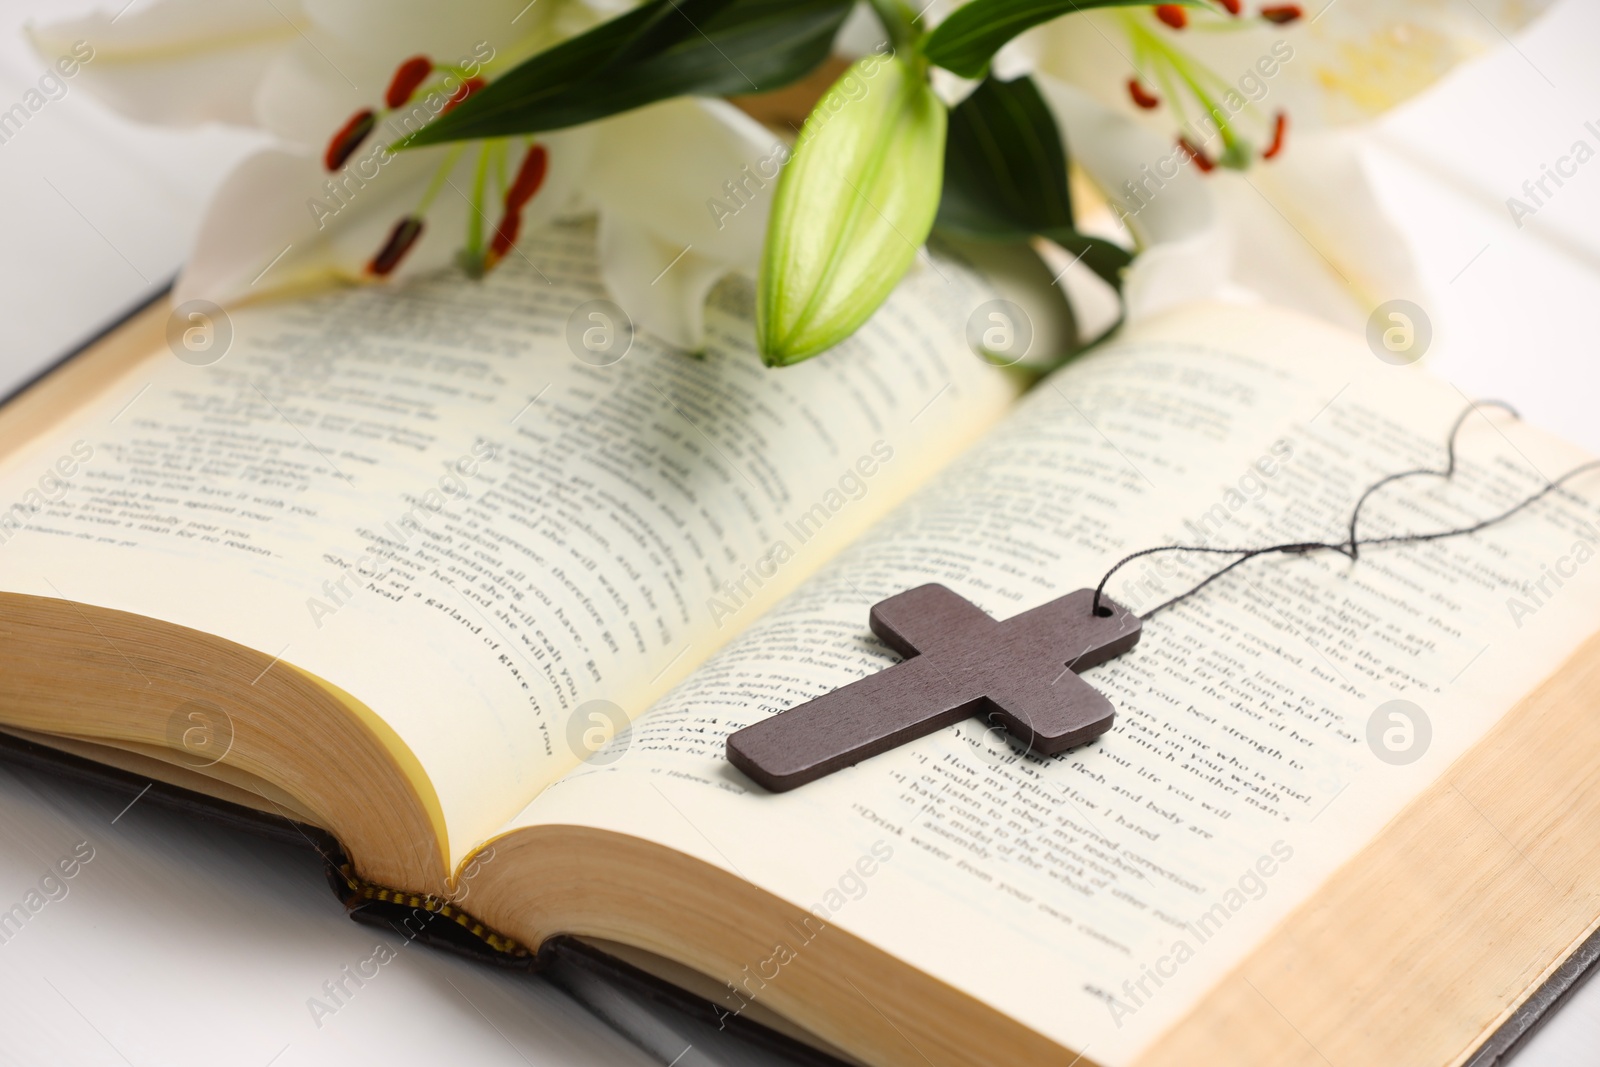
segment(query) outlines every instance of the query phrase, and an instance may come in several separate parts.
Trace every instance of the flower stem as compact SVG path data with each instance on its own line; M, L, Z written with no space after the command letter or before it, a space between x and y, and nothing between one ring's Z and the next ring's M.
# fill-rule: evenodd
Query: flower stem
M465 142L453 146L430 181L430 183L413 214L418 217L425 215L465 149Z
M509 188L507 174L508 140L503 138L494 142L495 178L495 200L501 199Z
M890 42L897 51L906 45L915 43L925 33L925 29L918 25L919 16L902 0L870 0L870 5L884 27Z
M471 201L471 210L468 217L466 255L468 262L481 263L483 256L483 209L489 166L490 146L486 143L480 148Z

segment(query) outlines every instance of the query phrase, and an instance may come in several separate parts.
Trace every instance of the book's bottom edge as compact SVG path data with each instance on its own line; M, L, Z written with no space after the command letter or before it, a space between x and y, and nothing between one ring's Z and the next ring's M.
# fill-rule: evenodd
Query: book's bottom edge
M1508 1017L1464 1060L1463 1067L1501 1067L1513 1060L1561 1007L1567 1003L1600 969L1600 927L1591 932Z
M552 936L534 950L488 928L469 913L446 901L360 881L338 840L323 829L136 775L0 731L0 760L99 788L140 791L146 802L254 836L315 850L323 862L328 883L352 919L469 960L541 975L649 1051L660 1052L661 1026L639 1028L626 1015L642 1010L685 1021L694 1028L725 1032L733 1039L803 1067L845 1067L839 1059L743 1016L731 1016L711 1001L645 971L575 936ZM1509 1061L1549 1019L1600 967L1600 931L1595 931L1465 1060L1466 1067L1496 1067Z
M579 938L554 935L534 950L491 929L449 901L361 881L340 842L325 829L171 785L0 731L0 761L96 788L137 792L146 803L257 837L314 850L322 861L329 886L351 919L459 957L531 974L537 973L649 1052L660 1053L687 1028L704 1039L712 1030L748 1049L756 1049L798 1067L848 1067L841 1060L744 1016L733 1016L705 998L666 981Z

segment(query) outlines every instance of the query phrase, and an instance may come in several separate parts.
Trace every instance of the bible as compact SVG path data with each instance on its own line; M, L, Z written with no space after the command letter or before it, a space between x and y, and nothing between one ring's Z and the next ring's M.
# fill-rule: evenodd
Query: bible
M990 299L1050 291L1041 265L998 265L957 246L935 246L860 334L807 364L771 372L754 355L751 281L732 276L712 291L705 352L689 356L637 336L624 358L596 366L568 343L575 310L601 296L590 225L551 226L480 283L453 276L257 303L231 311L227 355L205 366L173 357L165 307L152 308L0 409L0 729L12 745L128 775L337 844L334 885L353 910L399 905L431 915L483 956L535 966L551 944L578 944L706 998L725 1023L756 1019L845 1061L874 1065L1463 1063L1515 1017L1600 925L1600 572L1595 484L1582 480L1472 537L1247 563L1144 624L1136 647L1078 673L1116 709L1110 729L1059 753L1029 749L983 718L965 718L782 794L762 789L725 758L729 735L891 667L899 658L866 624L872 604L935 583L992 620L1009 620L1087 586L1119 558L1146 545L1334 539L1361 489L1388 472L1442 463L1443 440L1466 398L1422 369L1380 362L1359 338L1273 307L1203 304L1166 312L1036 382L968 349L967 316ZM1552 436L1485 408L1462 427L1456 476L1396 484L1365 504L1363 531L1394 535L1469 524L1529 494L1585 456ZM1137 616L1215 569L1216 560L1159 556L1119 572L1106 594Z

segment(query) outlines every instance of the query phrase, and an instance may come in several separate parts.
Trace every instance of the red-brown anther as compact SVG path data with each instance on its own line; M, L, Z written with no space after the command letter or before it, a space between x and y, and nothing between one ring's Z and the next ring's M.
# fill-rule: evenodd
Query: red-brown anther
M548 170L548 152L543 144L535 143L528 150L511 185L506 192L504 201L507 211L521 208L535 196L542 185Z
M356 150L373 129L376 122L375 113L369 109L364 109L354 114L331 138L325 150L324 163L328 172L337 171Z
M1262 158L1270 160L1276 157L1283 150L1287 124L1287 114L1279 111L1275 117L1273 138L1270 144L1262 153Z
M421 236L424 228L424 220L415 216L407 216L398 221L383 246L367 265L367 272L378 277L387 276L395 269Z
M1135 104L1142 109L1149 110L1159 107L1160 99L1146 90L1136 78L1130 78L1127 84L1130 97Z
M427 56L417 55L406 60L397 67L385 94L385 104L389 109L399 108L409 101L416 90L433 71L432 61Z
M491 241L489 254L486 260L486 267L491 267L508 252L514 244L519 234L522 221L521 207L514 210L509 210L502 216Z
M484 263L486 269L490 269L511 250L520 232L523 208L537 194L542 185L548 170L548 152L544 145L535 143L528 150L513 181L504 196L504 211L491 240L490 248Z
M1261 10L1260 14L1263 19L1276 24L1285 24L1293 22L1301 18L1303 14L1302 8L1295 4L1285 4L1266 7Z
M1178 143L1179 148L1199 167L1202 172L1209 173L1214 169L1215 163L1207 157L1204 153L1185 138L1180 136Z
M1188 22L1188 16L1184 7L1177 4L1163 4L1155 6L1155 14L1160 21L1175 29L1182 29L1186 27Z
M1241 14L1242 6L1239 0L1217 0L1231 16L1237 16Z
M440 114L448 113L474 93L483 88L486 84L485 78L475 77L466 80L461 85L449 98L441 110Z

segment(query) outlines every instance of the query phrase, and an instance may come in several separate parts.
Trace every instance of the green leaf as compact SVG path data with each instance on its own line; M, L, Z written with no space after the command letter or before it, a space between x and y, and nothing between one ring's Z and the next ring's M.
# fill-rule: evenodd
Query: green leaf
M990 77L950 113L944 172L944 183L936 223L938 230L961 238L1022 243L1037 235L1055 242L1120 294L1123 274L1134 258L1130 252L1113 242L1079 233L1074 226L1067 176L1067 158L1055 117L1031 77L1002 82ZM1109 336L1110 331L1072 348L1049 366L1056 366Z
M646 14L641 24L608 60L611 65L619 67L628 62L656 54L680 42L687 36L696 32L694 28L697 24L710 18L734 0L678 0L674 3L644 5Z
M1092 9L1112 7L1151 6L1148 1L1130 0L972 0L953 13L923 40L921 50L930 61L959 75L970 78L983 77L994 54L1009 41L1028 29L1061 16ZM1203 0L1178 0L1182 5L1200 8L1209 7Z
M1083 234L1071 228L1040 230L1039 235L1052 241L1074 255L1076 259L1120 293L1123 273L1132 262L1134 257L1132 252L1108 240Z
M680 95L741 95L777 89L809 73L828 56L836 32L853 5L849 0L654 0L521 63L406 140L406 147L568 128Z
M1046 228L1072 227L1073 217L1068 191L1066 157L1055 119L1032 79L1024 76L1008 83L988 78L950 113L942 195L937 221L938 228L966 236L1021 240Z
M809 358L848 337L881 305L908 268L931 229L938 203L948 113L916 65L901 59L870 55L857 62L823 97L804 124L795 153L783 171L775 195L758 285L757 342L767 365L787 365Z
M950 113L944 170L944 183L936 223L940 230L964 237L1004 241L1024 241L1037 234L1064 247L1109 284L1120 289L1122 271L1132 262L1131 253L1111 242L1081 234L1075 230L1067 180L1067 157L1053 113L1030 77L1022 77L1007 83L989 77Z

